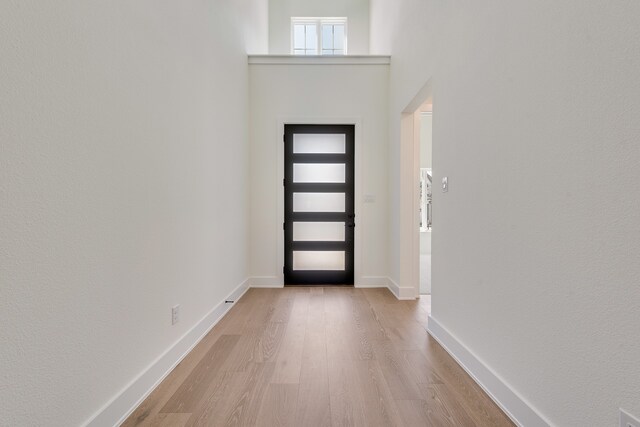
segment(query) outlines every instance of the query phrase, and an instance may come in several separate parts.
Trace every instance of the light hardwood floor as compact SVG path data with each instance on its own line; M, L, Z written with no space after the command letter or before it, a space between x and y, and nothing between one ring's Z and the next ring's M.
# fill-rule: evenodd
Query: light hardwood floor
M426 332L428 301L398 301L387 289L356 289L348 287L288 287L283 289L250 289L245 295L125 422L123 426L293 426L298 427L337 426L513 426L510 421L480 388Z

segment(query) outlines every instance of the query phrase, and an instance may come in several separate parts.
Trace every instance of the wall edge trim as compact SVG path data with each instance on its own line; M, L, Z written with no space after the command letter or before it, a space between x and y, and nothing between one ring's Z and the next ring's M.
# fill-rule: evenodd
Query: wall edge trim
M435 319L429 315L427 327L427 331L470 376L517 426L524 427L554 427L551 423L544 418L541 413L516 392L513 388Z
M375 55L356 55L334 56L319 56L273 55L248 55L248 64L253 65L389 65L391 62L391 56Z
M356 288L389 288L389 278L385 276L362 276L356 280L354 286Z
M249 279L245 279L242 283L235 288L228 296L221 301L195 325L156 359L134 379L85 422L81 426L88 427L105 427L118 426L124 422L135 410L172 371L228 312L234 304L225 304L225 300L233 300L237 302L249 288Z
M399 285L392 279L388 277L389 284L388 289L395 295L398 300L416 300L415 291L414 287L403 287Z
M251 288L283 288L284 286L283 278L275 276L255 276L248 279L248 286Z

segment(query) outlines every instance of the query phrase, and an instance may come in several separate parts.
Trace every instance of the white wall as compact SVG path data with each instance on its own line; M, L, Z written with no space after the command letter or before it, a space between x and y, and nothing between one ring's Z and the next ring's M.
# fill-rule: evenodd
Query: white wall
M87 2L78 0L57 2L3 1L0 6L0 118L0 355L0 416L2 425L74 426L89 419L247 277L248 145L248 82L245 43L256 50L266 49L266 18L255 12L247 22L246 10L267 10L260 2L138 1ZM169 308L181 303L181 322L172 328Z
M241 38L244 43L244 49L247 54L268 54L269 50L269 0L235 0L233 4L235 16L233 18L240 31L236 30L236 36Z
M433 119L432 115L420 114L420 168L432 168L432 131L433 125L432 123Z
M640 211L640 126L640 2L624 0L511 2L494 0L485 2L444 2L417 0L371 0L372 53L391 53L390 172L391 237L400 228L397 207L400 158L400 113L430 77L433 83L434 119L434 170L436 183L444 176L449 176L449 193L434 193L433 270L433 317L447 330L553 424L560 426L616 426L618 406L640 415ZM398 241L390 241L391 277L399 278Z
M369 55L369 0L364 0L269 0L269 53L274 54L291 54L291 17L348 17L348 55Z
M252 283L267 285L282 284L283 248L277 244L282 240L283 205L282 188L283 168L282 123L356 123L356 250L361 249L356 255L356 283L366 285L385 284L387 273L387 166L385 158L387 146L388 65L304 65L298 64L270 65L250 64L251 118L251 275L257 279ZM375 196L375 203L363 203L364 194Z

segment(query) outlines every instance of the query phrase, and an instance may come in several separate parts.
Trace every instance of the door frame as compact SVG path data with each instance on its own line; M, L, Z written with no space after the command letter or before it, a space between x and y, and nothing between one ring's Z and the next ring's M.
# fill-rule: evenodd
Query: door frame
M275 184L277 189L277 203L276 228L277 232L276 247L276 262L277 280L280 286L284 286L284 275L283 271L285 246L282 224L285 220L284 200L285 196L283 182L284 178L285 154L283 137L285 124L302 125L306 124L331 125L354 125L354 209L356 224L354 231L354 287L360 287L362 266L362 230L365 219L362 215L362 191L361 187L362 179L362 119L358 117L279 117L277 124L276 132L277 140L277 171Z
M400 217L400 273L400 283L397 295L398 299L416 299L420 297L420 267L419 194L418 190L420 181L420 107L428 100L433 101L432 79L430 77L401 113L400 122ZM436 192L436 170L434 162L432 166L434 181L434 197ZM434 240L432 230L432 266L434 265L433 258L434 249L433 244ZM432 152L435 145L436 139L432 137ZM432 275L432 295L434 290L433 273Z

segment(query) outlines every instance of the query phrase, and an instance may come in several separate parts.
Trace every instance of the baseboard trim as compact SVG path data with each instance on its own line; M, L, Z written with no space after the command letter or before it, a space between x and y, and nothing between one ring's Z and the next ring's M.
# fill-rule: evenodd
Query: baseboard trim
M249 278L232 291L229 296L216 305L207 315L160 356L145 370L84 424L85 427L109 427L118 426L123 423L126 419L148 396L217 323L230 309L234 304L225 304L225 300L232 300L237 302L249 288Z
M274 276L258 276L254 277L249 277L249 287L254 288L283 288L284 286L283 278Z
M392 279L388 277L388 283L389 283L388 287L391 292L395 295L398 300L416 300L415 289L412 287L401 287Z
M385 276L361 276L356 282L354 288L389 288L389 278Z
M435 319L429 315L427 329L430 335L438 342L506 414L516 425L523 427L549 427L553 426L540 413L514 390L488 366L471 352L468 348L455 337Z

